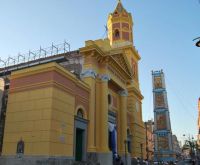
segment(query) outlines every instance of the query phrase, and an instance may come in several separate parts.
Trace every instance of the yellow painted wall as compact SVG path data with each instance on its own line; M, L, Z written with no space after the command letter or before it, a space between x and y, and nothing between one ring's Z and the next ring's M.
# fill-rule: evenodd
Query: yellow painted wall
M74 127L74 122L75 102L75 97L68 93L60 89L54 88L53 91L52 112L51 111L52 118L51 122L50 139L50 155L69 156L73 156L73 147Z
M11 93L9 94L7 111L6 115L6 119L4 135L3 151L3 155L15 155L16 153L17 142L22 138L25 143L25 155L49 155L50 143L50 131L51 123L52 98L53 92L52 88L45 88L31 91L26 91L15 93Z
M44 83L49 87L40 87L41 84L34 84L34 89L30 88L25 89L25 86L20 92L20 89L14 90L12 89L9 95L8 102L6 117L5 129L3 147L3 155L15 155L16 153L17 143L21 137L25 144L25 155L52 156L73 156L73 147L74 127L75 99L75 95L66 90L68 89L54 82L57 80L55 80ZM25 69L15 73L13 77L11 75L11 81L17 77L24 76L28 76L34 69L34 74L45 72L45 68L51 68L51 70L56 72L60 72L67 77L71 77L71 74L64 70L59 66L53 63L36 67ZM72 76L72 80L76 80ZM84 86L83 82L80 85Z

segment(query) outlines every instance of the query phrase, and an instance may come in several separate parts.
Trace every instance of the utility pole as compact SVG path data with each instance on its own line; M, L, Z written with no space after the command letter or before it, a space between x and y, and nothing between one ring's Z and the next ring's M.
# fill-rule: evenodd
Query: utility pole
M148 132L147 127L148 122L145 122L146 136L146 152L147 160L149 160L148 147L148 137L147 130Z

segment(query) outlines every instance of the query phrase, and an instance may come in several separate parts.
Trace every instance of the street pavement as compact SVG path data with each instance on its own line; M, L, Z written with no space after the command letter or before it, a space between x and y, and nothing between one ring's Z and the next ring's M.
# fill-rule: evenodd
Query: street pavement
M185 161L181 161L176 164L178 165L193 165L189 163L190 164L183 162Z
M176 164L179 165L194 165L191 163L187 163L183 161L180 161ZM200 162L196 162L195 165L200 165Z

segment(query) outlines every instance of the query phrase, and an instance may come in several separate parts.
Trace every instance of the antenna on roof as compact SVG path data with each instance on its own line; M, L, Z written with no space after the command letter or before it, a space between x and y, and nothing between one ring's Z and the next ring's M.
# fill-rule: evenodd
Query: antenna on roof
M33 55L33 60L35 60L37 55L29 50L28 61L29 63L29 59L31 62L32 58L31 60L31 55Z
M18 54L17 63L21 62L20 61L20 56L23 60L24 63L25 61L25 56L24 56L19 53Z
M6 66L6 61L3 61L0 56L0 63L3 63L4 65L5 68Z
M66 44L68 48L69 53L70 51L70 44L65 41L67 40L64 40L64 54L66 51Z
M58 54L58 49L54 44L53 46L53 41L52 44L52 48L51 55L53 55L53 53L54 47L56 50L56 54Z
M44 52L44 57L46 57L47 53L47 51L43 49L42 49L41 45L40 48L39 53L40 51L39 56L40 59L42 52Z
M107 25L104 25L106 31L107 33L108 29Z
M107 25L104 25L105 29L106 37L108 34L108 29Z
M108 28L105 24L104 26L105 30L104 33L101 38L103 38L108 35Z
M9 66L10 62L10 60L12 60L15 66L15 59L10 57L9 56L7 61Z

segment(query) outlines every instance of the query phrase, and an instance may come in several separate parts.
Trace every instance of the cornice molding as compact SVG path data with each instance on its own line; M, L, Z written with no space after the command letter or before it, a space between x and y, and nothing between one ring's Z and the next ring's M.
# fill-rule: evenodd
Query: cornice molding
M121 96L127 97L128 95L128 91L126 90L121 90L117 93Z
M97 75L98 79L99 79L104 82L107 82L111 79L109 75L107 74L99 74Z
M81 77L81 78L92 77L92 78L96 78L97 74L95 70L91 69L87 69L83 71L82 70Z
M140 91L134 87L127 87L127 91L128 89L129 93L133 93L132 92L142 100L144 98Z

